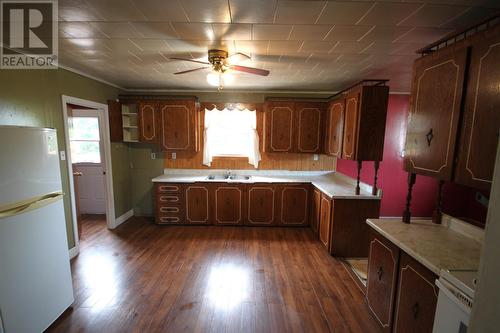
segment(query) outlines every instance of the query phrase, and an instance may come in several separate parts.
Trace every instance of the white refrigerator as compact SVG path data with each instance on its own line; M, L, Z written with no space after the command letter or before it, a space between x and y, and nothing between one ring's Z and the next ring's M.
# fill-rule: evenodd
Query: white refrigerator
M0 332L9 333L27 333L42 332L56 320L74 301L66 229L56 132L54 129L10 126L0 126Z

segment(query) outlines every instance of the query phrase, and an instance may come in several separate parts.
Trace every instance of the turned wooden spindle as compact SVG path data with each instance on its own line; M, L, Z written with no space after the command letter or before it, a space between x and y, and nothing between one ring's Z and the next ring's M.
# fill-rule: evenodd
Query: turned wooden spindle
M362 166L362 162L363 161L359 160L357 162L357 183L355 191L355 194L358 195L360 194L360 175Z
M374 167L375 171L374 178L374 183L372 189L372 195L377 195L378 190L377 185L378 175L379 165L379 161L374 161Z
M403 219L402 219L404 223L410 223L411 217L410 207L411 203L413 186L414 186L416 179L416 174L412 173L408 173L408 190L405 209L403 213Z
M442 194L444 182L445 181L441 180L439 182L438 189L438 193L437 198L436 207L433 214L433 223L437 224L441 224L442 212Z

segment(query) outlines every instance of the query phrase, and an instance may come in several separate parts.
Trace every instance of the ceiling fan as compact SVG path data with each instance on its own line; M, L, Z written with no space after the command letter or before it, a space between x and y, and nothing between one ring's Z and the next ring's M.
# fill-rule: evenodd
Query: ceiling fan
M205 66L188 70L174 73L176 75L184 74L205 69L211 69L211 72L207 74L207 82L213 86L217 86L219 90L223 88L224 84L230 83L234 79L230 73L230 71L235 71L264 76L268 76L270 72L268 70L238 65L230 63L230 59L236 56L240 56L250 60L250 56L239 52L229 55L227 51L219 49L210 49L208 52L208 62L191 59L175 57L171 57L170 59L186 61L207 65Z

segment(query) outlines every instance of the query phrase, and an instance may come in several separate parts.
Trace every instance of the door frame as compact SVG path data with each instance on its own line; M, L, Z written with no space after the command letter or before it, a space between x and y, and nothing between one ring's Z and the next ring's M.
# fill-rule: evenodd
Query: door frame
M79 251L79 244L78 229L76 213L76 204L74 190L74 182L71 170L72 166L70 150L70 144L68 122L68 104L95 109L102 113L103 126L102 131L103 154L104 160L102 161L105 172L104 178L105 182L106 219L108 229L112 229L116 228L115 217L114 199L112 170L110 133L109 128L108 105L74 97L62 95L63 123L65 143L66 147L65 149L68 172L71 208L71 214L73 222L73 233L75 241L75 247L69 250L71 258L77 255Z

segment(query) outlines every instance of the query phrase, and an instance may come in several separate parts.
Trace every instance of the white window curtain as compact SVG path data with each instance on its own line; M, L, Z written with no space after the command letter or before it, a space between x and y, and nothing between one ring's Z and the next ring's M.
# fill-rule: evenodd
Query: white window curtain
M204 141L203 164L210 167L214 156L233 156L248 157L249 164L257 168L261 157L259 150L259 138L256 129L256 110L251 111L247 109L241 110L236 109L232 110L227 109L219 110L215 108L211 110L205 109Z

